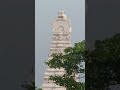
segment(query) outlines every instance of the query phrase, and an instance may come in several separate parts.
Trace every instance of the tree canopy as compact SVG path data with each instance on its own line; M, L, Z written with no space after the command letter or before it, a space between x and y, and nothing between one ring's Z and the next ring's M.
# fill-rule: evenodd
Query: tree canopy
M37 88L35 85L35 81L32 81L29 83L25 81L24 84L21 85L21 87L22 87L26 90L42 90L42 88Z
M87 48L85 46L85 41L79 42L80 43L75 43L74 47L70 47L64 50L64 54L61 53L57 54L53 54L52 56L53 58L49 61L45 63L51 68L64 68L66 72L63 76L50 76L50 80L52 80L58 85L66 87L66 90L105 90L110 90L110 85L113 85L120 84L120 34L115 34L113 37L104 39L105 40L97 40L95 43L95 49L91 51ZM84 83L79 82L75 81L75 74L78 73L85 73L86 82ZM26 86L22 86L28 90L35 90L36 86L35 88L34 81L31 85L27 84L24 85ZM83 66L81 64L82 61L85 61L85 68L83 68ZM40 90L42 90L41 88Z
M86 62L85 60L86 66L86 75L85 73L86 81L86 90L109 90L110 85L113 85L120 84L120 34L115 34L113 37L104 39L105 40L97 40L95 44L95 49L91 51L87 50L86 53Z
M56 81L55 82L56 84L62 86L66 87L66 90L85 90L85 84L80 82L75 81L75 74L79 73L83 73L85 72L85 68L84 70L83 65L81 65L81 62L85 60L85 41L81 41L83 42L75 43L74 47L69 47L64 50L64 54L61 53L57 54L53 54L52 56L53 58L45 64L47 64L50 68L65 68L63 69L67 72L62 76L50 76L50 80Z

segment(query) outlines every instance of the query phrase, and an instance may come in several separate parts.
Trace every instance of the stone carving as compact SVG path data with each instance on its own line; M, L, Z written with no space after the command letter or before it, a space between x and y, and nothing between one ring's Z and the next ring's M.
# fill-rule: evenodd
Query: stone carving
M72 30L70 20L67 16L63 10L60 10L58 13L58 15L56 19L54 20L53 27L53 33L52 42L52 46L50 50L49 57L48 55L48 59L49 61L52 57L50 56L54 53L63 53L63 50L66 48L71 46L70 36L71 32L71 28ZM43 90L66 90L66 88L64 87L59 86L53 83L53 81L50 81L49 78L50 75L60 75L60 76L64 74L65 73L64 69L59 69L47 68L45 73L44 74L44 79L42 87Z

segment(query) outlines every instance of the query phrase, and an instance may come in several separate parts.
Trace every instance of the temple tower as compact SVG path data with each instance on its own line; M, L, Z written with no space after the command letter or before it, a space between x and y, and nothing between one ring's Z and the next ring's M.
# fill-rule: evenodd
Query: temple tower
M52 42L48 58L49 61L51 57L52 59L51 55L55 53L63 53L63 50L68 47L71 47L71 35L70 35L72 30L71 26L71 22L70 20L65 14L64 10L61 10L59 11L57 16L53 22L53 31ZM44 74L44 79L42 87L43 90L66 90L65 87L62 87L57 85L52 82L54 81L49 80L49 76L54 75L60 75L60 76L64 74L65 73L64 69L57 69L49 68L49 66L46 70L46 72Z

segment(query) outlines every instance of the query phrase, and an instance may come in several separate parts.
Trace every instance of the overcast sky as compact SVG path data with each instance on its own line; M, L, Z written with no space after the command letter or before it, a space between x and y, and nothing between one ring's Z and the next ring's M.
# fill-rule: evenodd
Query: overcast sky
M51 44L52 36L52 22L56 16L58 12L60 9L64 9L68 17L70 17L72 25L72 32L71 36L72 40L71 39L72 45L76 42L81 42L79 41L85 40L85 0L52 0L34 0L36 1L35 4L35 81L37 87L41 87L43 81L43 77L46 67L46 65L44 63L45 60L47 60L47 58L49 50Z

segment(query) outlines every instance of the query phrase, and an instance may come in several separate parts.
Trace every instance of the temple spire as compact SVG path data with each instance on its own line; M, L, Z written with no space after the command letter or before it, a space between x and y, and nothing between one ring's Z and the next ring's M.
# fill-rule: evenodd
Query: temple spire
M65 14L65 12L62 8L61 10L59 10L58 14Z
M58 19L61 19L66 20L67 18L67 17L64 10L62 9L58 11Z

